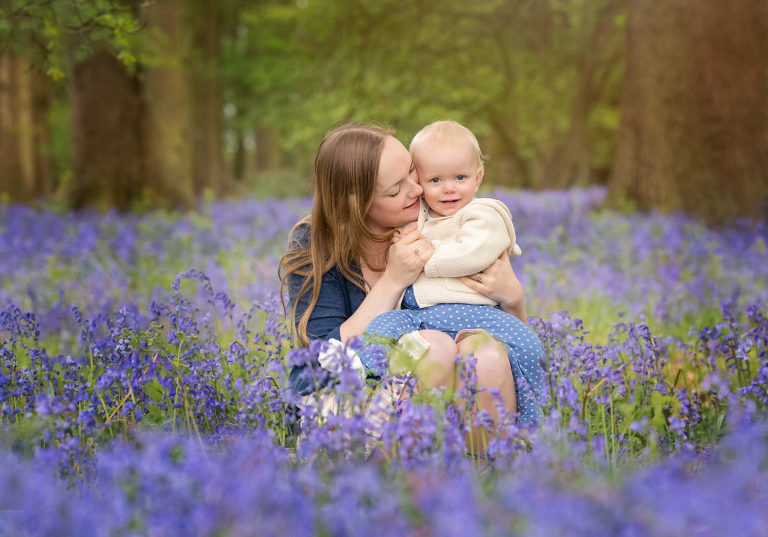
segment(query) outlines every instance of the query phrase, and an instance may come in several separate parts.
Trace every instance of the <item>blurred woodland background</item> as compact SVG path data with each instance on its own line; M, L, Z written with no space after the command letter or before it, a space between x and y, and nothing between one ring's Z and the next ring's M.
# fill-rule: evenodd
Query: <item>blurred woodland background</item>
M311 193L311 168L315 150L325 132L343 121L370 121L394 127L405 145L421 126L436 119L453 118L475 130L487 155L486 185L538 189L605 184L613 204L627 208L685 211L713 222L739 217L768 218L768 0L256 0L0 0L0 194L5 202L54 203L73 208L91 207L139 210L154 206L192 208L199 197L305 195Z

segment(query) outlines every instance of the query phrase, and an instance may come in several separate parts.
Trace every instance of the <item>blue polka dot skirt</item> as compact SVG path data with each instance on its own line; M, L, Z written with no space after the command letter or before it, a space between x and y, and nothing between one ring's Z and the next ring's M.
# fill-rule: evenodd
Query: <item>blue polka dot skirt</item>
M454 338L462 330L481 329L506 346L515 383L518 411L518 423L529 424L537 422L540 416L540 394L543 382L542 364L546 350L537 336L525 323L493 306L449 303L419 309L411 286L406 291L402 304L403 309L386 312L378 316L371 322L366 331L367 336L377 338L391 338L396 340L403 335L417 330L438 330ZM382 345L371 344L360 350L360 357L366 367L371 369L382 352Z

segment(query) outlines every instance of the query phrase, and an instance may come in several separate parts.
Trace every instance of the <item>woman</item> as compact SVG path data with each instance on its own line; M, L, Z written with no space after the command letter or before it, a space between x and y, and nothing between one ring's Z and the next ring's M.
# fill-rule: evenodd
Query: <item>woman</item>
M381 313L394 309L404 290L416 280L434 250L413 225L395 238L394 229L417 220L422 190L409 152L394 136L392 131L368 124L346 124L328 133L319 147L315 162L315 197L311 215L292 230L289 248L280 263L283 288L287 287L298 337L303 346L313 339L338 339L343 342L362 335L370 322ZM468 337L457 343L445 333L422 330L420 334L429 344L429 350L415 368L419 389L438 387L454 388L456 353L473 352L477 362L478 388L486 388L478 394L477 404L495 419L498 415L494 399L489 390L498 390L506 408L512 412L516 410L515 384L506 351L501 345L481 334ZM501 258L485 271L481 282L465 277L463 283L497 301L503 309L524 321L526 317L522 288L508 260ZM291 371L290 382L298 393L310 393L313 388L310 376L305 374L303 366Z

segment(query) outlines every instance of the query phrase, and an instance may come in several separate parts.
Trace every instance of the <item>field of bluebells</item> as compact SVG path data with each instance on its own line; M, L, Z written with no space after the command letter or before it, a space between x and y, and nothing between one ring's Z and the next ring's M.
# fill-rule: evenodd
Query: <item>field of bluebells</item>
M680 216L622 214L600 209L606 192L598 188L563 192L492 192L510 206L524 255L512 261L526 290L530 324L548 348L542 414L539 425L525 428L503 413L482 455L467 452L463 436L471 424L487 424L489 417L473 412L472 358L460 361L465 384L460 404L432 392L401 401L396 417L376 429L360 411L368 390L352 370L342 369L329 385L342 402L339 413L321 417L289 390L286 378L291 365L315 361L324 346L293 350L280 302L277 264L292 224L309 211L310 200L245 200L203 204L197 214L96 215L0 205L0 406L0 535L164 536L405 535L423 536L570 535L672 536L765 535L768 530L768 224L737 222L717 231Z

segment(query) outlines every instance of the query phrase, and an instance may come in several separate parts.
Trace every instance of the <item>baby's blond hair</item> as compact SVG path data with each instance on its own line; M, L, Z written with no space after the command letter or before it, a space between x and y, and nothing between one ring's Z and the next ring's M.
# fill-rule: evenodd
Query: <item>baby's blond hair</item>
M477 157L478 163L481 167L483 166L484 158L478 142L474 134L464 126L457 122L452 120L439 120L427 125L417 132L410 143L409 150L415 158L415 152L422 143L429 142L440 144L459 145L466 143L470 144Z

